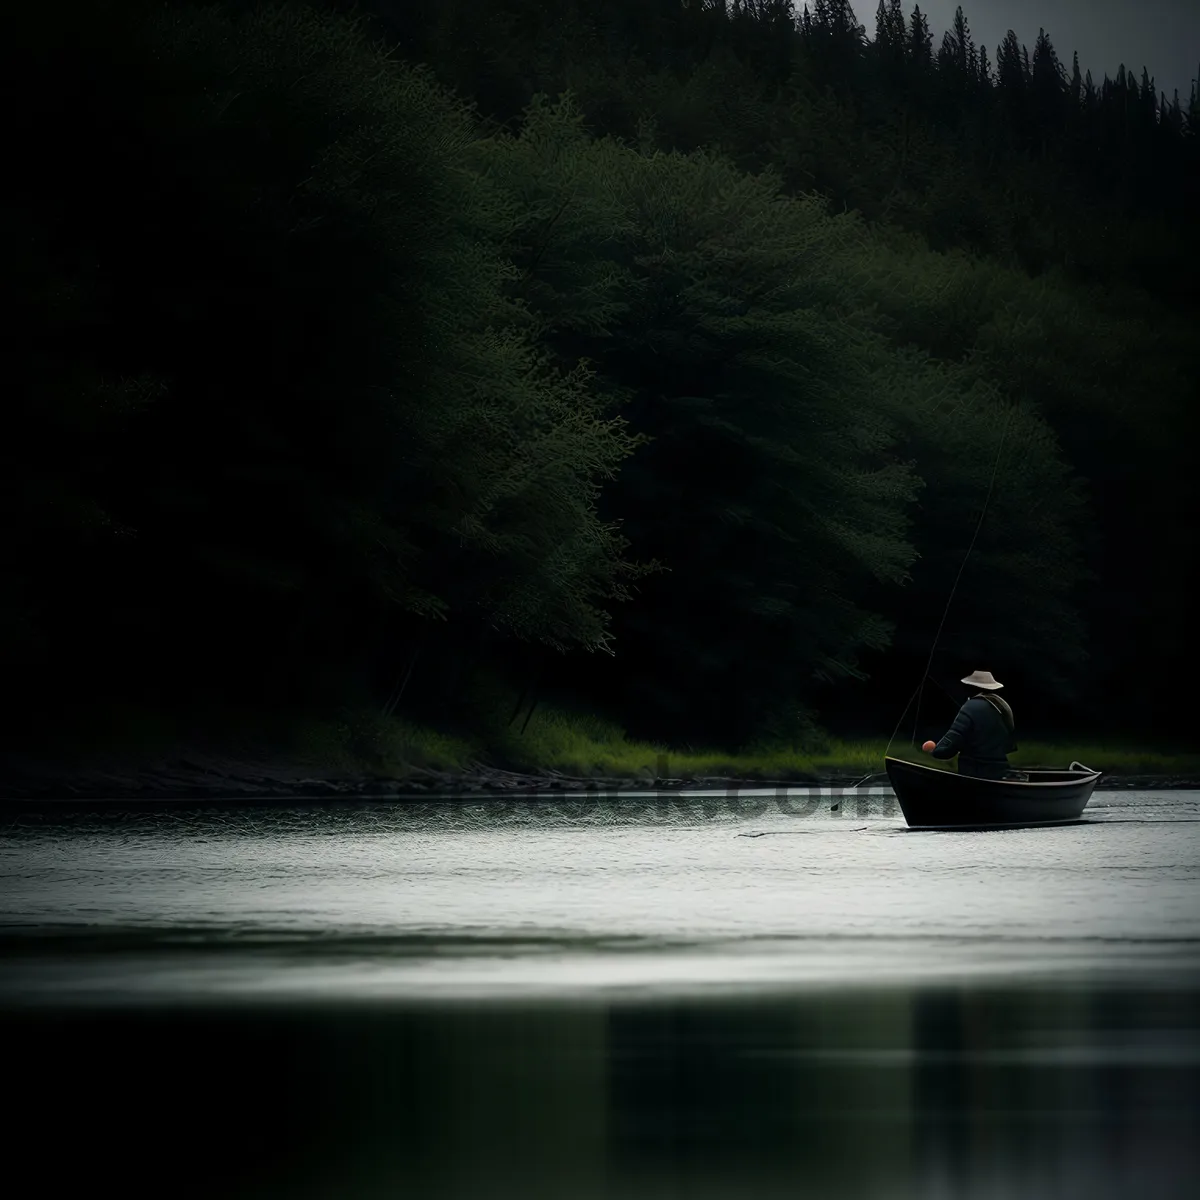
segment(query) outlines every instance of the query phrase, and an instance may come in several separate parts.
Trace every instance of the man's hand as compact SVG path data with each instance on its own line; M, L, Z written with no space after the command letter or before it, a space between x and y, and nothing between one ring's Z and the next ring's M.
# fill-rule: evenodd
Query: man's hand
M921 748L925 752L932 752L936 746L936 742L929 740L924 742Z

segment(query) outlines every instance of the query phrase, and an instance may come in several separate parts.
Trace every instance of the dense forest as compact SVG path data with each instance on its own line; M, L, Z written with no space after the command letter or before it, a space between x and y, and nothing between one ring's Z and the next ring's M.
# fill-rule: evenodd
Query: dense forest
M28 717L45 723L65 703L321 705L364 701L432 723L477 720L478 708L546 694L672 744L738 745L803 738L815 727L886 734L921 679L953 587L927 685L945 717L957 675L982 666L1008 682L1026 725L1166 739L1192 735L1175 681L1191 657L1200 357L1200 96L1164 96L1144 68L1101 78L1061 58L1047 35L976 47L963 11L938 46L919 8L880 0L871 34L842 0L425 0L275 3L66 0L21 11L4 49L13 172L2 193L11 238L12 408L3 443L8 560L0 584L0 658Z

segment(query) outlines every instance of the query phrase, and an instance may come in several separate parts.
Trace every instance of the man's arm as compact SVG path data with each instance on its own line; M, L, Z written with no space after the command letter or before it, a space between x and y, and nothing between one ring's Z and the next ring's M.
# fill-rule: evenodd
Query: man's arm
M930 752L934 758L949 759L959 752L971 727L971 719L965 704L959 711L948 731Z

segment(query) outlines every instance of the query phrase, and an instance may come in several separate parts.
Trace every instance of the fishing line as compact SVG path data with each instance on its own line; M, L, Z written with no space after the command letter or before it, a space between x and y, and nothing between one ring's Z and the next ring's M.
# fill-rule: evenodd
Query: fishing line
M944 625L966 565L975 545L990 503L1007 434L1016 405L1009 408L994 462L984 502L972 537L957 573L939 623L925 669L917 688L904 708L885 750L885 758L911 704L916 698L917 706L914 721L913 744L915 745L920 708L920 700Z

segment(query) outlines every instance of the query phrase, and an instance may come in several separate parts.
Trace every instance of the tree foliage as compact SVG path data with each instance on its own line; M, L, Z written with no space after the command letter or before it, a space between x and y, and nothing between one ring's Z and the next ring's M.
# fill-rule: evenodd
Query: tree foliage
M387 61L356 26L302 9L120 6L35 22L20 44L34 52L9 79L34 98L15 135L22 169L5 196L9 217L24 233L11 310L21 313L16 421L6 442L6 474L20 520L12 604L49 641L153 659L158 645L167 671L228 670L258 660L260 670L365 652L376 623L451 619L561 646L599 647L607 640L607 602L622 594L622 539L595 511L599 489L632 445L582 368L551 365L525 308L507 292L515 270L501 246L512 217L508 201L466 165L477 133L469 113L422 70ZM31 641L6 637L7 655L21 660Z
M935 52L926 16L880 0L871 40L845 0L609 1L461 0L350 3L110 2L20 14L6 58L16 176L2 194L16 249L6 281L15 322L13 414L3 449L9 538L0 647L13 678L82 681L102 696L117 677L148 694L345 691L357 678L398 697L423 646L422 681L404 700L423 712L480 665L570 691L651 736L732 744L795 733L864 704L878 728L916 685L951 593L934 674L985 665L1020 683L1048 721L1070 700L1084 719L1126 693L1147 723L1163 717L1160 669L1189 644L1189 616L1178 580L1196 554L1177 534L1199 515L1189 455L1197 408L1197 100L1166 102L1148 71L1095 84L1039 33L1032 53L1010 32L990 61L961 8Z
M1110 712L1101 697L1128 693L1146 720L1171 719L1155 664L1185 651L1191 629L1176 599L1194 561L1194 539L1180 536L1198 517L1194 482L1182 449L1193 439L1199 366L1194 336L1200 244L1200 154L1194 90L1186 111L1125 70L1097 85L1089 72L1067 71L1044 29L1030 49L1010 30L990 61L961 9L937 54L919 5L909 15L890 0L875 10L875 39L868 42L848 5L805 4L791 28L769 26L790 67L767 85L754 46L767 33L750 6L687 4L659 17L654 41L644 27L614 25L620 4L581 7L562 51L525 72L530 94L571 88L595 132L617 135L648 150L718 149L745 171L776 170L790 195L821 195L833 211L859 211L878 239L864 256L884 271L888 247L910 233L917 295L928 295L956 252L954 274L982 281L920 323L878 297L897 322L895 338L972 377L1047 427L1076 475L1057 506L1087 569L1071 589L1090 648L1087 667L1079 667L1068 613L1046 608L1064 629L1062 658L1043 647L1021 668L1037 675L1044 652L1083 689L1080 720ZM460 74L452 48L426 43L422 53L500 120L519 121L518 108L496 108L484 80L478 86ZM915 512L914 544L929 552L922 525L937 520L927 487ZM1143 624L1133 588L1155 596L1166 609ZM502 58L524 61L524 43L495 36ZM487 0L488 11L509 11L521 0ZM496 27L479 18L476 35L487 40ZM935 598L925 595L923 626ZM738 6L739 23L724 19Z

